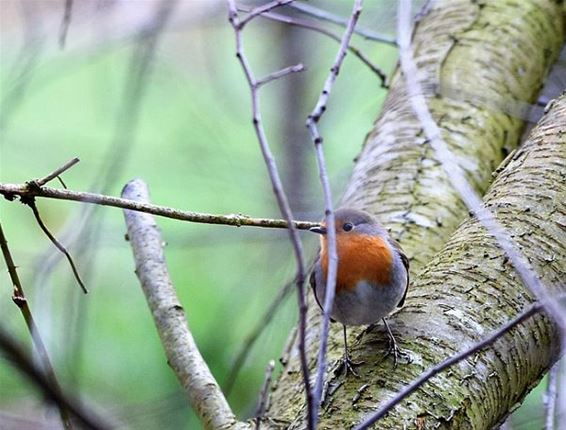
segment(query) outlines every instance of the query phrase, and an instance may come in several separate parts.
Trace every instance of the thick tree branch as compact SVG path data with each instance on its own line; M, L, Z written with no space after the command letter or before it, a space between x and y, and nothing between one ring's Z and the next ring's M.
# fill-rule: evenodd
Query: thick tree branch
M136 266L136 272L145 295L169 363L205 428L210 429L247 429L252 427L237 421L217 383L201 355L189 329L183 308L178 299L169 276L163 252L163 241L153 216L127 209L124 213L128 232L128 237L132 247ZM127 199L144 203L149 202L149 193L144 182L138 179L129 182L122 191L122 196Z
M465 177L464 171L442 137L440 128L433 118L428 106L418 79L419 72L413 57L411 43L412 28L411 21L411 6L412 0L401 0L399 6L398 29L398 41L400 49L400 59L401 69L405 78L408 96L413 110L421 123L426 136L452 185L466 205L469 211L473 213L481 223L496 239L509 258L524 284L544 307L546 311L560 328L566 341L566 314L562 306L555 301L540 280L537 274L526 259L516 247L508 231L503 228L491 211L484 207L480 195L474 189Z
M392 399L388 400L377 412L368 417L361 423L355 427L355 430L365 430L374 424L388 413L398 404L437 374L491 345L497 340L508 333L511 329L522 323L534 315L544 310L544 307L538 303L531 306L507 323L502 326L483 340L468 348L463 351L448 358L442 362L430 368L395 395Z

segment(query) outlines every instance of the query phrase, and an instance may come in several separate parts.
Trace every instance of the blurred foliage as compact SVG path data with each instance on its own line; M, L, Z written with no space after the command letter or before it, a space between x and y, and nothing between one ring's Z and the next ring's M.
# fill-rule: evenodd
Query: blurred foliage
M90 295L82 296L67 265L40 231L27 207L2 200L0 206L2 223L32 308L62 384L75 390L90 405L95 405L130 429L200 427L168 367L135 274L130 247L124 239L125 226L120 209L101 208L95 234L98 242L76 257L79 271L85 268ZM140 118L125 161L116 172L110 193L118 196L122 186L133 177L142 177L149 185L154 203L195 211L280 217L251 123L249 90L234 55L234 36L226 21L224 3L215 4L206 16L164 33L153 60L151 73L145 79ZM113 151L125 84L133 76L129 64L136 47L127 40L76 50L57 50L57 25L44 33L36 60L26 74L21 74L24 32L16 1L3 1L0 83L3 114L0 147L0 181L18 183L44 175L76 155L82 161L63 176L72 190L89 190L116 155ZM198 345L221 385L242 341L277 292L294 274L295 265L285 231L200 225L158 218L165 242L168 266ZM354 57L348 55L321 125L334 194L339 197L365 136L377 114L384 97L377 78ZM309 70L262 88L262 106L268 136L278 160L287 149L279 136L288 124L301 128L319 93L338 46L325 37L300 30L287 30L301 33L309 55L302 60ZM288 298L254 347L229 399L240 417L252 414L267 361L278 358L297 316L295 296ZM244 33L245 47L257 77L286 66L280 47L281 25L257 19ZM0 361L0 421L5 412L32 419L28 406L42 401L7 362ZM70 202L41 200L37 203L46 224L57 237L63 236L71 253L79 246L67 237L80 229L81 204ZM304 156L309 188L291 191L291 199L309 202L297 218L316 220L322 216L322 201L311 142L304 131ZM0 261L0 313L3 325L29 345L29 337L17 308L12 303L9 277ZM388 72L394 67L395 50L358 38L355 43ZM282 109L286 88L301 78L309 89L290 111ZM368 27L375 26L391 13L390 0L386 9L371 4L361 21ZM517 422L528 421L540 411L538 390L518 415ZM70 47L83 31L98 31L103 40L105 28L79 29L72 20L67 42ZM41 9L39 18L57 24L59 8ZM311 256L317 239L304 235ZM195 8L207 3L194 1Z

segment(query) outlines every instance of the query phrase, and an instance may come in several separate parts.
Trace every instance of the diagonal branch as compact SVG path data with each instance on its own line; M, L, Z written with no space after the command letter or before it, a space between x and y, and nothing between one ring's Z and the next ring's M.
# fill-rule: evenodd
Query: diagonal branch
M349 20L340 16L331 13L323 9L318 8L309 4L299 3L290 4L290 7L296 9L302 13L316 18L325 21L345 27L349 26ZM365 28L358 27L353 31L366 39L388 44L396 47L396 43L395 39L377 33Z
M0 348L8 359L15 364L15 367L35 385L40 389L47 398L68 411L87 429L94 430L104 430L114 428L88 411L79 403L74 400L74 396L62 393L58 386L54 385L22 350L12 338L0 327Z
M65 256L68 261L71 268L74 276L77 282L86 295L88 291L81 278L79 274L75 264L70 254L66 249L53 235L46 226L43 221L40 215L34 198L24 198L22 202L28 205L32 210L34 216L39 226L44 233L50 240L57 249Z
M21 283L5 236L0 223L0 246L13 286L13 294L12 299L21 312L26 324L42 366L45 371L45 379L53 390L61 391L59 383L52 365L46 348L35 322ZM72 425L68 411L64 404L57 403L61 419L66 429L71 429Z
M157 225L152 215L126 210L124 214L130 243L132 247L136 268L135 272L139 279L169 363L205 428L209 429L250 428L244 424L237 422L235 416L201 354L189 329L184 310L176 294L167 269L163 249L163 242ZM149 192L144 182L138 179L129 182L123 189L122 194L125 198L142 202L149 202Z
M256 17L272 10L279 7L292 3L295 0L274 0L261 6L257 7L250 11L248 15L240 20L238 25L240 32L244 26Z

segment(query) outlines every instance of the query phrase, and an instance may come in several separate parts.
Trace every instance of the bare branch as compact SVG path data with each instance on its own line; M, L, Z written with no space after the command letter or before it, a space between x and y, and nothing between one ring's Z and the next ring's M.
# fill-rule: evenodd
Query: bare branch
M258 85L243 49L242 34L242 27L239 20L237 8L234 0L228 0L229 12L229 21L235 31L236 47L236 55L241 65L250 89L251 95L253 124L275 196L281 213L289 225L288 232L293 248L297 264L297 272L296 281L299 312L299 351L303 381L305 388L305 392L307 408L307 429L316 430L316 407L313 402L310 384L308 363L306 353L306 322L307 306L304 291L304 287L306 275L304 253L301 241L296 228L292 221L293 215L279 175L275 160L269 146L262 121L258 89Z
M71 20L73 4L73 0L63 0L65 1L63 17L60 28L59 37L59 44L60 48L65 48L66 39Z
M324 306L320 335L320 346L319 350L316 380L313 395L316 411L318 411L322 395L326 365L326 353L330 320L330 315L334 301L338 260L336 247L335 221L332 197L322 145L323 140L319 132L317 124L326 109L327 102L334 83L338 75L357 22L362 10L362 0L355 0L352 13L342 39L341 44L332 67L314 109L307 119L306 124L309 129L315 148L320 178L324 196L328 249L328 264Z
M272 377L275 364L274 360L270 360L267 366L265 373L264 382L260 394L256 411L256 429L259 430L260 428L260 423L262 418L265 413L269 392L269 388L271 384Z
M550 370L548 374L547 390L544 396L545 416L545 425L544 430L554 430L555 414L556 410L557 392L557 381L559 372L560 364L559 360Z
M411 21L411 0L401 0L399 8L398 27L398 41L400 49L400 59L401 69L405 79L409 99L415 114L421 123L427 138L452 185L456 190L469 210L474 214L482 225L496 240L510 260L523 283L536 298L559 327L563 338L566 339L566 314L561 306L555 302L527 260L517 248L509 234L499 223L493 213L484 206L480 197L466 179L462 169L451 152L443 139L439 128L431 114L418 79L418 70L413 58L411 43L412 28Z
M306 70L303 64L299 63L299 64L287 67L280 70L272 73L256 81L256 85L258 88L270 82L284 77L290 74L300 72Z
M295 3L288 6L303 13L321 20L333 23L345 27L349 25L349 20L313 6L309 4L299 3ZM366 39L384 43L394 46L397 46L395 39L377 33L362 27L358 27L353 31Z
M24 198L38 197L74 201L119 208L142 212L173 219L198 223L213 224L219 224L240 227L288 228L287 221L279 219L259 218L252 218L242 214L220 215L184 211L168 207L150 204L99 194L44 187L37 188L26 184L0 184L0 194L10 201L17 196ZM292 221L294 228L301 230L307 230L320 224L318 223L303 221Z
M516 317L502 326L484 339L471 347L457 354L452 356L424 372L420 377L413 381L383 405L383 407L376 412L372 414L361 423L356 426L353 430L363 430L368 428L374 424L394 407L434 376L453 365L469 357L473 354L491 345L498 339L503 336L513 328L539 312L543 311L544 307L539 303L530 306Z
M34 185L40 187L57 177L72 167L80 161L78 157L74 157L74 158L70 160L63 165L52 172L46 176L40 179L33 180ZM66 188L65 184L63 182L64 188Z
M36 325L16 269L16 266L11 255L1 224L0 225L0 247L14 288L13 293L12 300L20 310L24 319L42 366L45 370L46 378L50 386L55 390L60 391L60 386L45 346ZM72 425L68 411L63 404L57 403L61 419L66 429L71 429Z
M30 207L34 217L38 224L41 229L57 249L63 253L67 259L77 282L85 294L88 294L88 291L85 286L81 278L73 260L73 259L67 250L51 233L47 227L43 222L40 215L36 205L33 197L27 197L22 200L22 202Z
M317 32L326 36L339 43L341 42L341 37L338 35L310 21L275 13L268 12L261 15L261 17L275 21L302 28ZM348 50L367 66L374 73L380 78L382 88L388 88L388 84L387 75L377 66L370 61L361 50L349 44ZM246 7L240 7L240 9L246 11Z
M250 11L248 15L240 20L239 21L239 30L241 31L246 24L259 15L260 15L281 6L287 5L293 2L295 0L274 0L261 6L257 7Z
M44 224L41 218L33 197L29 198L25 198L22 202L26 204L31 208L35 218L39 226L44 233L50 240L59 251L64 254L68 261L71 267L73 273L77 282L85 294L89 293L88 292L79 274L77 269L71 256L64 246L59 242L57 240Z
M201 355L189 329L183 308L177 297L168 272L163 251L163 241L154 218L150 215L128 210L124 210L124 214L130 243L132 247L136 268L136 273L139 279L169 363L205 428L214 429L232 428L237 424L236 419L217 383ZM122 194L125 198L145 203L149 201L148 189L143 181L138 179L129 182L123 189Z

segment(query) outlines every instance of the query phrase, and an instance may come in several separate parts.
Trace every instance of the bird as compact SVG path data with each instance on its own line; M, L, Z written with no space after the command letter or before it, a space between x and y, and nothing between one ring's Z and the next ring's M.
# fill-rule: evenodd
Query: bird
M354 367L362 363L352 362L347 343L346 326L369 325L368 331L381 319L387 330L389 341L388 355L393 354L396 367L398 355L407 355L398 346L386 319L393 310L404 305L409 285L409 260L399 244L395 241L373 215L361 210L350 208L340 208L335 211L336 246L338 261L335 296L330 316L332 321L341 323L343 327L344 345L344 356L337 371L344 369L346 375L350 372L358 377ZM322 310L325 300L326 280L328 269L328 252L327 229L323 220L320 225L310 228L311 232L320 234L320 250L313 267L310 278L310 284L318 305Z

